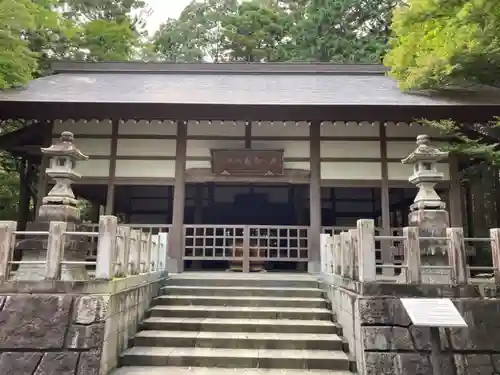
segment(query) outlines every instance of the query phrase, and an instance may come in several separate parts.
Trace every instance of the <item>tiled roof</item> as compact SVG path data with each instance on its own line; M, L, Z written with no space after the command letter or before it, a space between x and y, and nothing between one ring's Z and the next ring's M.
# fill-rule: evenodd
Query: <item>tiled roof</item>
M125 103L245 105L357 106L437 106L500 105L500 91L491 91L486 94L473 92L451 96L418 95L400 92L395 81L385 75L385 69L379 66L366 65L298 64L173 64L117 63L90 64L86 63L64 63L54 65L54 75L33 80L24 87L0 92L0 102L25 102L110 103Z

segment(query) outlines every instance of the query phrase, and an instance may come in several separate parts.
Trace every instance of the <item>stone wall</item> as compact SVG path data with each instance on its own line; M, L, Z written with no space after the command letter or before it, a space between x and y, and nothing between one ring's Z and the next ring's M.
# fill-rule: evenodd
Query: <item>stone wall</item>
M41 282L36 285L28 283L5 283L0 286L0 369L2 374L17 375L105 375L117 365L119 355L128 345L128 339L135 334L138 324L162 285L165 279L157 274L133 277L122 280L106 282L71 283L57 282L53 284ZM2 292L10 289L9 293Z
M430 334L429 328L419 328L412 325L399 299L395 298L387 298L373 297L359 299L359 312L366 373L370 375L431 374L433 368L429 366ZM442 358L442 375L491 375L500 372L500 300L485 300L468 298L452 300L468 323L469 328L453 328L449 330L441 330Z
M453 286L362 283L331 276L322 285L332 303L332 309L343 329L343 335L349 343L350 351L356 362L358 375L425 375L432 374L432 368L430 364L430 329L412 326L410 320L399 299L403 297L450 297L470 327L441 330L442 356L442 375L500 375L500 293L494 285L486 288L479 286Z

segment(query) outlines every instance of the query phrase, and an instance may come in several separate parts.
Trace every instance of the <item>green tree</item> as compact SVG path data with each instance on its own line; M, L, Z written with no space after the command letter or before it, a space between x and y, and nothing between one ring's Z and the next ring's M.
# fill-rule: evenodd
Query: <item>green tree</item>
M384 62L391 70L391 75L396 79L402 89L417 89L440 88L468 83L476 83L497 86L500 82L500 7L497 0L465 0L447 1L425 0L411 0L408 5L402 6L395 11L392 26L394 36L390 44L391 49L386 56Z
M37 66L36 54L31 51L29 47L29 43L25 37L27 31L37 28L36 15L39 10L37 6L30 0L0 0L0 89L4 89L9 87L23 84L32 78L32 73L36 70Z
M292 30L291 37L287 50L290 59L297 60L329 62L369 62L378 63L384 55L390 32L389 26L393 9L401 0L311 0L306 3L302 16L295 24Z
M228 59L234 61L259 62L284 60L285 56L282 50L284 39L286 36L286 31L288 14L275 4L265 2L257 0L242 2L234 13L229 15L222 20L222 26L224 30L225 41L224 48L227 52Z
M78 44L80 49L81 58L90 61L113 61L130 60L134 58L138 48L140 48L140 42L137 34L130 23L126 21L119 22L112 20L97 19L86 23L81 26L81 37Z
M235 13L238 5L236 0L206 0L202 2L194 0L183 10L178 20L170 19L163 24L153 38L153 43L162 60L177 62L198 62L202 61L217 62L226 60L226 52L224 47L227 43L223 23L226 18Z

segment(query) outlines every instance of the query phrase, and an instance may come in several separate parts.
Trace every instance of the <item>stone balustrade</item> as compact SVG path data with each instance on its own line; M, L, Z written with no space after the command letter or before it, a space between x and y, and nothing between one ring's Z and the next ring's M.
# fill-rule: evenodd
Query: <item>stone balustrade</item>
M428 328L412 326L399 298L451 298L468 324L468 328L441 329L443 358L441 371L442 375L495 374L500 372L500 330L497 323L500 306L499 278L500 260L500 229L491 229L488 238L465 238L462 228L445 228L443 237L429 236L417 227L403 227L400 236L388 236L378 235L373 220L359 220L355 229L346 230L334 235L322 234L321 245L322 286L332 303L332 309L343 329L344 337L349 344L359 375L393 374L397 375L433 373L429 362L430 344L430 332ZM468 266L466 249L471 246L491 248L492 266L478 267ZM401 264L376 264L376 250L402 253ZM430 248L429 241L434 249L441 252L437 256L446 260L445 264L428 264L433 257L424 251ZM390 275L384 269L400 270ZM480 272L487 275L480 278Z
M156 236L119 224L115 216L102 216L98 225L91 229L80 226L77 233L69 231L66 222L50 222L49 231L17 231L15 222L0 222L0 346L0 366L5 374L66 374L91 375L106 374L117 366L119 356L128 346L152 301L168 278L165 270L166 243L160 244ZM37 237L37 241L43 243L46 254L36 261L43 272L42 279L34 279L10 270L14 264L22 265L24 261L12 262L16 242L28 237ZM62 253L69 248L84 252L88 250L84 245L88 240L97 245L97 255L94 261L71 261ZM64 273L64 267L84 267L95 266L95 276L91 277L85 273ZM74 274L83 275L82 279L68 278ZM69 241L76 241L78 246L68 246Z
M446 237L422 237L418 227L410 227L402 228L402 236L387 236L377 235L373 220L362 219L357 221L357 229L350 229L333 235L327 234L322 234L321 245L322 273L339 276L343 278L365 282L383 281L412 284L448 284L455 285L486 281L500 283L500 229L491 229L489 238L465 238L463 228L446 228ZM473 267L467 264L467 253L466 249L471 246L486 246L491 248L492 266ZM423 252L421 244L422 241L441 243L439 249L446 255L447 263L438 265L422 264L421 257ZM388 251L394 254L400 254L402 259L399 264L378 264L376 258L376 249L379 242L392 242L393 244L379 251ZM376 269L399 269L399 275L378 274ZM484 277L474 277L481 273Z
M158 239L149 232L145 232L125 226L119 225L115 216L101 216L97 231L68 231L66 222L51 222L48 231L16 231L16 222L4 221L0 222L0 282L9 280L16 276L11 270L13 265L18 264L35 263L31 261L12 261L17 238L36 237L46 241L46 257L36 262L44 271L44 280L51 280L83 281L88 279L107 280L157 272L166 270L166 246L160 246ZM72 261L64 260L63 254L69 242L76 240L79 244L94 242L97 248L96 260L88 261ZM83 272L68 274L62 271L64 267L80 267ZM84 270L87 265L95 267L95 275L90 275ZM32 280L28 277L17 276L15 280ZM81 248L77 250L88 252L87 248ZM75 274L81 276L75 279Z

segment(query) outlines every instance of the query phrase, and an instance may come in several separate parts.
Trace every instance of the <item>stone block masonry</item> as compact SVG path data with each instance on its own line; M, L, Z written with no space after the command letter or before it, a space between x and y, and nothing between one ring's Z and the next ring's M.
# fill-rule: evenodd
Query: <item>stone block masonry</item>
M483 289L479 286L399 285L395 284L365 283L335 279L324 283L323 287L332 303L332 309L343 329L344 336L349 343L351 354L355 357L358 373L362 375L424 375L433 374L430 362L430 329L413 326L400 301L400 297L450 297L468 324L468 328L441 329L442 357L442 375L500 375L500 295L493 283L490 288Z
M370 375L389 374L393 375L404 374L429 374L433 372L429 364L430 340L430 329L412 326L408 317L398 298L361 298L358 303L360 320L362 345L364 349L364 358L366 374ZM442 374L473 375L485 375L500 374L500 322L498 318L500 311L500 300L491 300L455 299L454 303L462 313L469 326L468 328L455 328L448 330L441 329L442 355Z
M99 374L92 369L99 369L100 355L104 330L104 321L100 319L87 324L79 323L75 313L79 298L65 295L19 295L2 296L3 304L0 314L0 368L3 373L11 375L42 375L51 374L70 375Z
M53 289L52 293L27 293L25 288L18 284L19 293L12 292L0 295L0 374L13 375L105 375L117 366L119 356L128 346L128 341L136 332L137 328L153 298L158 295L164 279L159 275L142 275L122 280L97 283L92 287L90 282L85 283L86 293L74 285L63 288L47 288ZM1 289L14 289L17 284L13 283L10 288L4 284ZM55 293L61 289L66 289L66 293Z

